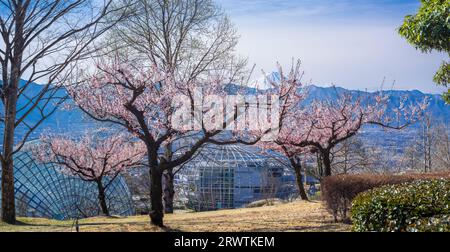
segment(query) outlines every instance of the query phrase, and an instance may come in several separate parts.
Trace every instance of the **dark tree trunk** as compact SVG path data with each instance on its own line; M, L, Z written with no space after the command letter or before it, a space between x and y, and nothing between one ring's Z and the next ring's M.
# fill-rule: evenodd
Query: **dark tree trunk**
M98 197L102 213L106 216L110 216L110 214L106 201L105 187L104 189L102 182L100 181L102 180L98 181L97 180L98 192Z
M3 148L3 157L4 159L2 163L2 220L7 223L14 224L16 219L15 219L14 174L13 158L14 146L14 140L16 113L18 75L16 72L16 76L10 81L6 96L5 113Z
M14 144L14 140L15 130L18 88L21 74L22 60L23 56L22 54L24 43L24 38L23 34L26 11L23 8L22 3L18 3L16 6L12 7L16 13L14 17L15 29L11 62L11 72L9 81L6 74L7 66L3 65L4 69L2 69L3 79L3 90L4 104L4 128L2 171L2 220L7 223L14 224L16 220L14 190L14 168L13 164ZM4 61L8 61L10 51L6 50Z
M325 177L333 175L332 174L331 170L331 166L330 151L328 150L324 150L326 151L322 151L322 159L324 167L325 172L324 172Z
M302 200L309 200L305 190L304 185L302 182L301 167L300 163L299 165L298 163L294 168L296 176L296 179L299 191L300 196ZM306 177L305 178L306 180Z
M11 224L15 224L16 219L15 208L14 185L13 164L12 159L2 163L2 201L1 199L2 205L2 220L7 223Z
M163 221L164 213L163 213L162 190L162 173L157 165L152 165L150 168L151 190L150 194L151 200L151 209L149 215L150 215L151 223L158 226L162 227L164 226Z
M319 177L323 177L324 175L323 171L323 167L322 154L319 152L316 153L317 169L317 173Z
M174 186L174 177L173 168L167 170L166 171L163 175L164 194L163 199L164 197L164 212L169 214L173 213L174 209L173 210L174 202L174 197L175 193Z
M301 169L302 167L301 160L300 156L291 156L288 150L284 145L283 148L283 149L286 155L289 159L291 165L294 169L296 177L297 185L299 190L299 194L302 200L308 200L308 199L304 186L302 182L302 178Z

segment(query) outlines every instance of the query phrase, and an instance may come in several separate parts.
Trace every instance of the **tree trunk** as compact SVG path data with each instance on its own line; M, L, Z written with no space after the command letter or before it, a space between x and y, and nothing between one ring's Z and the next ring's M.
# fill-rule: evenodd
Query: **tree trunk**
M11 224L15 224L16 219L15 208L14 185L13 164L12 159L2 163L2 200L1 198L2 206L2 221Z
M15 29L11 62L11 71L9 80L7 80L7 68L2 69L3 79L4 110L4 129L2 171L2 220L7 223L14 224L16 220L14 189L14 168L13 163L14 141L15 130L18 88L21 75L21 68L22 64L24 40L23 32L26 13L21 2L14 7L16 14L14 17ZM6 50L4 61L8 61L10 51Z
M164 196L163 195L164 201L164 212L169 214L173 213L174 209L173 210L174 200L175 191L174 188L174 179L173 168L170 168L172 169L168 169L165 173L163 173Z
M325 177L330 176L332 175L331 168L331 167L330 151L326 150L322 152L322 159L325 171Z
M302 200L309 200L305 190L304 186L302 182L301 169L301 165L296 165L294 168L296 176L296 179L299 191L300 196ZM306 181L306 176L305 179Z
M6 96L5 113L3 149L2 175L2 220L7 223L14 224L16 220L15 208L14 175L13 157L14 145L14 135L16 114L17 92L18 81L14 81L13 78L10 83Z
M316 153L317 167L317 173L319 177L323 177L324 176L323 171L323 163L322 159L323 161L322 154L319 152Z
M345 149L344 158L344 166L343 173L346 174L347 174L348 170L347 172L348 158L348 154L350 150L349 151L346 147Z
M97 180L98 190L98 197L102 213L106 216L110 216L109 210L107 205L106 200L105 188L104 188L102 183L100 179L98 182Z
M149 152L150 176L151 184L150 193L151 209L149 214L151 221L151 223L159 227L163 227L163 219L164 215L163 211L162 192L162 173L156 159L158 154Z

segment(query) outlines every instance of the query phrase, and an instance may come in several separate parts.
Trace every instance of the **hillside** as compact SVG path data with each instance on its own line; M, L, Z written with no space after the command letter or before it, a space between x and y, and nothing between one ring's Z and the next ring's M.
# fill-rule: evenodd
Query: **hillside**
M80 232L94 232L98 231L107 232L159 232L163 231L186 232L266 232L274 231L285 232L291 231L302 232L323 232L327 231L331 232L350 231L350 226L342 223L333 223L330 215L324 208L321 202L307 202L298 201L290 203L282 204L257 208L247 208L195 213L178 213L170 215L166 215L165 219L166 229L162 229L149 225L149 216L136 216L120 218L116 217L107 218L103 217L98 217L86 219L80 221ZM43 219L27 218L19 218L22 224L14 226L0 223L0 232L14 231L21 232L27 232L31 231L38 232L54 231L65 232L74 232L73 221L59 221Z

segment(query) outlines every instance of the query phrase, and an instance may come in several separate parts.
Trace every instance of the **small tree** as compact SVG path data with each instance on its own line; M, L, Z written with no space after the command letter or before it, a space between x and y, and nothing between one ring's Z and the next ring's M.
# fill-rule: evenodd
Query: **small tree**
M403 24L399 29L400 35L406 39L411 44L422 51L428 53L434 50L440 52L444 52L450 55L450 1L446 0L421 0L422 4L417 14L406 16ZM442 65L434 77L434 82L440 85L447 87L450 82L450 62L443 62ZM450 104L450 90L444 94L444 99Z
M44 163L55 164L62 167L62 171L68 174L77 176L85 181L96 183L98 190L98 199L101 210L104 215L109 216L110 214L106 199L106 190L115 180L121 172L130 167L136 166L142 163L142 160L145 155L145 146L140 142L133 142L122 134L118 134L106 137L86 134L78 140L73 140L66 137L51 137L45 136L41 137L41 144L33 147L32 151L37 160Z

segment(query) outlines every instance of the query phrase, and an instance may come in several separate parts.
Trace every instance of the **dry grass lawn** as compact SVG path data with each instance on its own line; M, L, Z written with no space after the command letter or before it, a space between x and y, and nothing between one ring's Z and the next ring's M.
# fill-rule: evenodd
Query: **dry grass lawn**
M273 231L316 232L339 231L349 231L351 226L339 223L333 223L331 217L324 208L321 202L303 202L299 201L297 202L254 208L248 208L196 213L178 213L165 216L165 223L168 228L162 229L149 225L149 216L115 217L106 218L104 217L98 217L80 220L80 232L147 232L172 231L201 232L260 232ZM0 231L37 232L57 231L58 232L68 232L75 231L72 221L59 221L35 218L19 218L19 225L10 225L0 222Z

